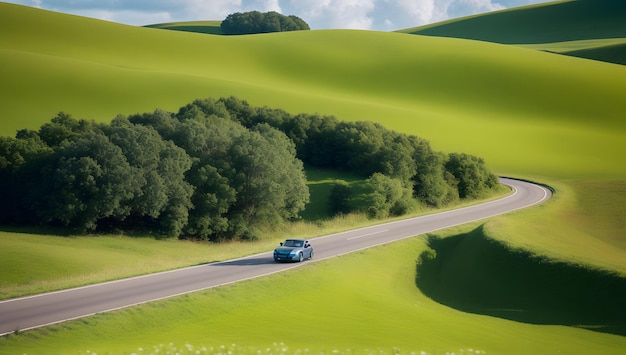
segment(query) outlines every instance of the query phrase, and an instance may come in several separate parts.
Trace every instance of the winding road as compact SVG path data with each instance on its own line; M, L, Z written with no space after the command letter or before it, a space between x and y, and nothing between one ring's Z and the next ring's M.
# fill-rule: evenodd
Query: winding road
M283 271L303 264L278 264L273 261L271 251L264 253L227 261L202 265L66 290L8 300L0 302L0 335L5 335L18 330L26 330L152 301L162 299ZM317 261L434 231L487 218L542 203L551 197L551 191L544 187L527 182L501 177L500 182L511 187L514 193L500 199L473 206L344 232L316 238L311 241L315 249L315 256L313 260L304 262Z

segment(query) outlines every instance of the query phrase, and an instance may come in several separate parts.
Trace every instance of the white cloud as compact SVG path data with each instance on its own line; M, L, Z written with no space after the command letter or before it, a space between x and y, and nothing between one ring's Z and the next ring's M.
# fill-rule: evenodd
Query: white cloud
M297 13L296 15L302 18L310 24L312 28L338 28L361 29L371 29L373 22L373 18L369 15L375 8L374 0L307 0L301 1L291 0L292 9Z
M503 9L506 8L493 0L383 0L384 4L388 11L393 11L395 20L394 23L402 28L411 27L442 21L452 18Z
M414 26L431 22L436 18L436 9L434 0L390 0L388 2L389 6L399 8L398 16L404 17L408 19L412 19L414 22ZM440 5L441 1L439 1Z
M418 26L443 20L511 7L549 1L551 0L135 0L131 1L111 0L1 0L9 2L61 12L135 25L142 25L172 21L170 22L197 20L222 20L230 13L256 10L264 12L274 11L288 15L295 15L306 21L312 29L337 28L392 30Z
M79 1L69 0L13 0L12 2L50 10L133 25L144 25L165 22L171 22L195 20L221 20L231 13L242 11L242 0L135 0L126 2L115 0L83 0ZM279 0L254 0L275 10Z
M454 17L470 15L504 9L505 7L497 2L495 3L490 0L457 0L452 3L449 7L447 11L448 17Z
M262 5L256 10L258 11L265 12L274 11L280 13L282 13L282 11L279 0L261 0L258 2Z
M228 14L242 11L242 0L213 0L209 1L201 0L186 0L184 1L179 1L179 7L178 14L186 20L220 20L225 18ZM172 11L176 11L173 7Z

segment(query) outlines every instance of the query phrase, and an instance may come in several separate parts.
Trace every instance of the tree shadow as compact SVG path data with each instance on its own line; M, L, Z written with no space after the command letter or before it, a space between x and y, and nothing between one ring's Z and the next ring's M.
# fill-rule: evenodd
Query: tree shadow
M49 226L41 225L28 226L24 225L0 225L0 231L2 232L22 234L28 234L41 235L61 237L71 237L76 236L76 234L72 234L70 230L66 228L57 228Z
M510 249L506 245L485 236L482 225L471 232L441 239L433 237L428 238L428 249L419 256L417 263L416 285L426 295L441 304L466 312L493 316L526 323L574 326L596 331L626 336L626 278L606 271L547 259L533 255L527 251Z
M123 236L131 238L140 239L144 238L149 239L162 240L172 238L147 229L126 229L112 228L108 226L100 227L95 231L79 232L67 227L41 224L35 225L2 224L0 227L0 232L14 233L19 234L29 234L56 237L70 238L88 236L92 237L105 236Z

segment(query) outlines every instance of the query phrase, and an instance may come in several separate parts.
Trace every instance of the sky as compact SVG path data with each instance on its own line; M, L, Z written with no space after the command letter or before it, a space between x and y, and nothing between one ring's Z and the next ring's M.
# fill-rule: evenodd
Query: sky
M545 2L550 0L2 0L6 2L126 24L140 26L159 23L201 20L223 20L228 14L255 10L262 12L275 11L285 15L295 15L307 22L311 29L357 29L387 31L399 30L469 15Z

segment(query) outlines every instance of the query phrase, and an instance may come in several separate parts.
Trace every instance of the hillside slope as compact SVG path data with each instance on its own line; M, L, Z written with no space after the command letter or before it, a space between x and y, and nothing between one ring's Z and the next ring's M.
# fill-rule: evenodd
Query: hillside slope
M535 5L476 15L398 31L402 33L470 39L506 44L517 44L529 48L618 64L626 64L626 3L620 0L569 0ZM569 47L574 49L562 50Z
M335 115L342 119L380 121L388 127L430 139L436 149L466 152L482 156L499 172L567 176L593 173L600 176L626 176L626 167L617 164L619 152L626 150L623 94L626 90L626 67L560 56L521 48L476 41L367 31L341 30L311 31L228 37L134 27L0 3L0 33L4 34L0 48L0 74L5 79L1 87L0 134L12 135L20 128L35 128L62 110L78 117L109 121L118 113L129 114L157 109L173 110L196 98L234 95L255 104L283 108L291 112L316 112Z
M508 44L522 44L559 42L590 39L619 38L626 37L626 2L619 0L568 0L540 4L465 17L399 31L403 33L471 39Z
M626 37L622 38L615 38L588 40L570 41L562 42L519 45L525 48L546 51L582 58L597 60L617 64L626 65Z

